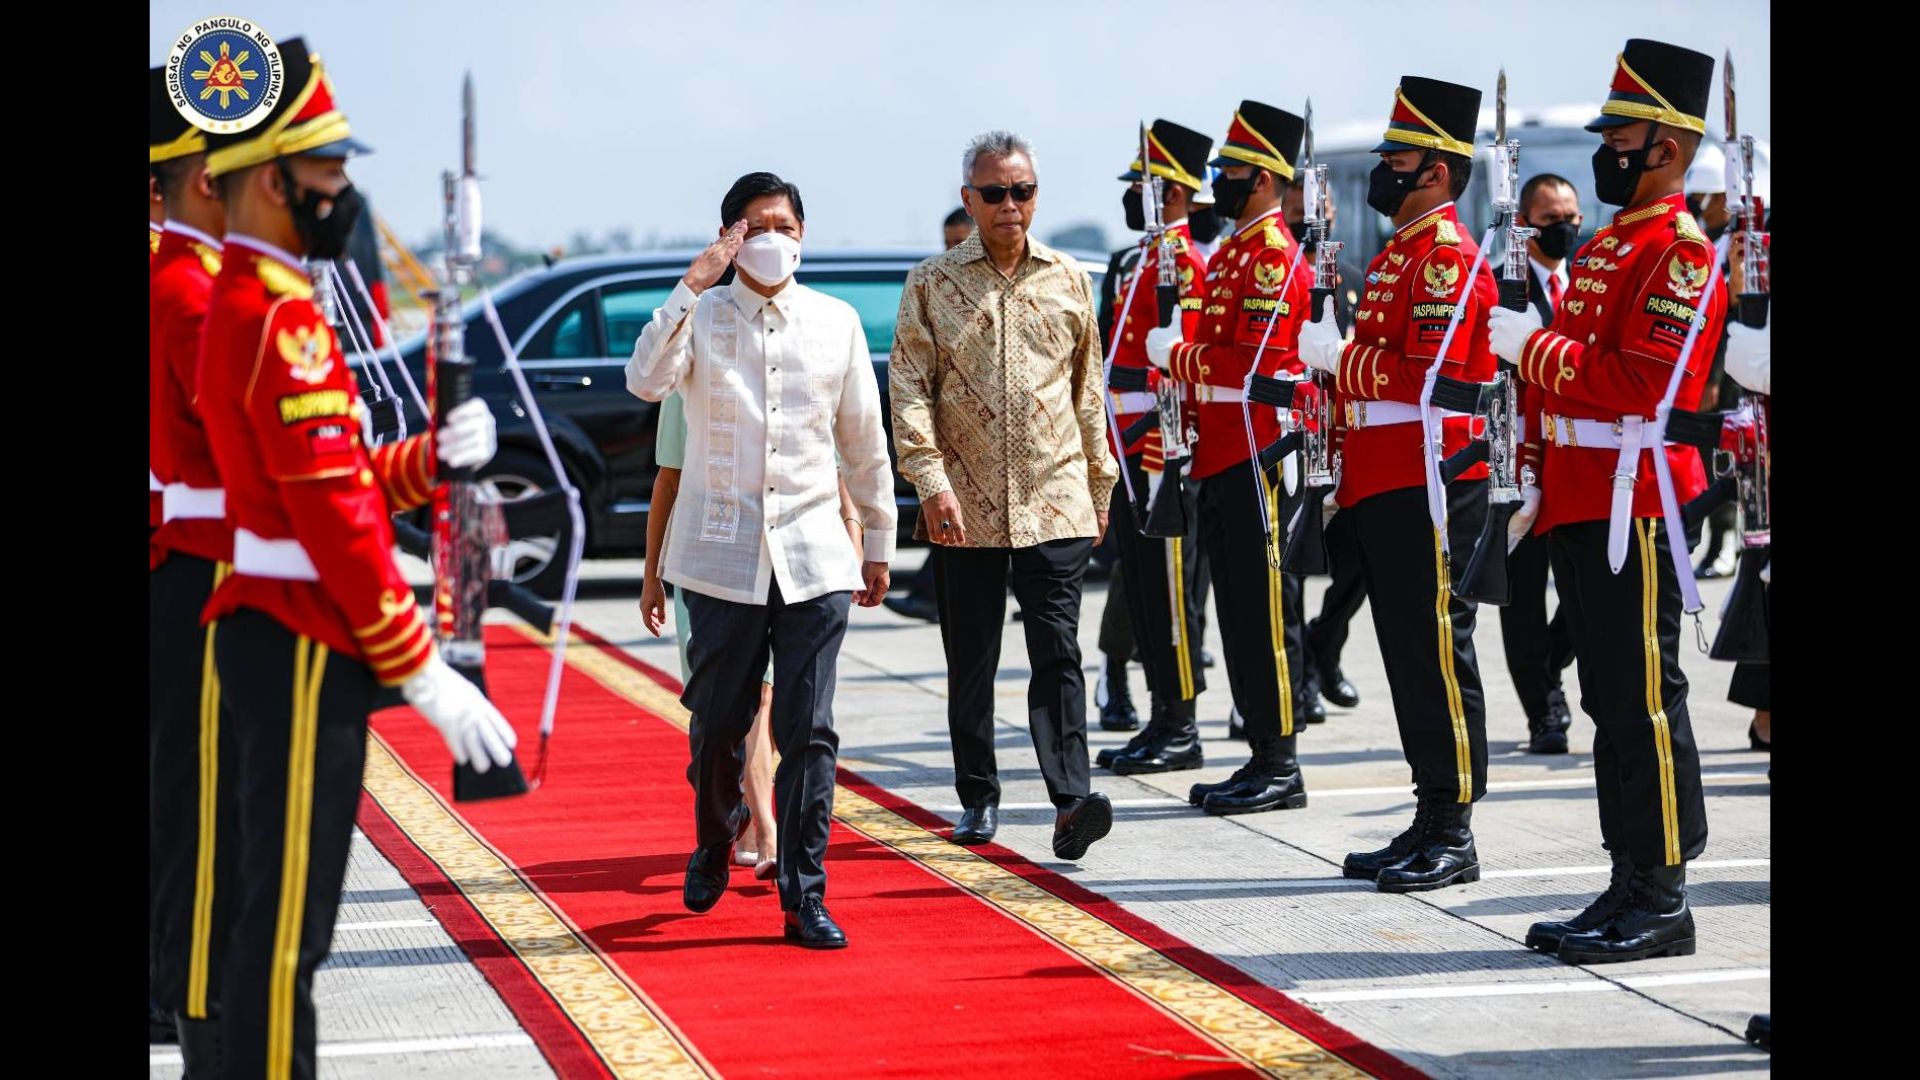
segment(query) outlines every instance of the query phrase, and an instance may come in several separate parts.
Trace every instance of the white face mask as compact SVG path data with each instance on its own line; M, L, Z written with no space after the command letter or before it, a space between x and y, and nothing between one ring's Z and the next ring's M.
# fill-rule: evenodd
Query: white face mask
M770 286L782 283L796 272L801 260L801 243L781 233L770 231L746 240L738 250L734 260L737 266L759 283Z

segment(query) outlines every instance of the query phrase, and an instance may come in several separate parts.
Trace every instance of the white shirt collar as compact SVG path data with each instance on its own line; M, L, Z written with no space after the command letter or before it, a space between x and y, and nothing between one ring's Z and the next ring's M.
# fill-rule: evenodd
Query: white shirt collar
M780 291L771 297L759 293L745 283L737 269L729 287L730 293L737 307L750 319L761 313L763 309L770 306L784 318L793 311L793 300L798 283L790 279Z
M149 223L150 232L159 232L164 231L164 227L161 224L155 223L150 218Z
M1550 270L1543 263L1529 255L1529 262L1536 276L1540 278L1543 284L1552 279L1558 279L1564 288L1569 278L1566 261L1562 259L1559 268Z
M282 249L263 240L241 233L228 232L225 243L232 246L244 247L277 259L293 269L304 271L304 260Z
M170 219L163 228L162 232L171 232L181 235L198 242L217 251L223 250L223 242L198 229L180 222Z

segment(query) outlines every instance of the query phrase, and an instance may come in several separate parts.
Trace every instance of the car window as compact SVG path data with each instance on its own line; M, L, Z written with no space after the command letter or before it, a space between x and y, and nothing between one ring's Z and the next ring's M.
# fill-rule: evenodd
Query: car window
M859 315L866 336L869 353L890 354L894 338L894 330L904 283L904 271L901 276L883 280L855 280L833 276L804 279L808 286L849 303Z
M592 319L594 298L592 292L584 292L558 311L552 314L527 343L521 354L521 359L576 359L593 357L597 350Z
M607 345L611 355L626 355L631 353L642 331L673 290L673 282L663 284L639 283L608 286L602 290L602 305Z

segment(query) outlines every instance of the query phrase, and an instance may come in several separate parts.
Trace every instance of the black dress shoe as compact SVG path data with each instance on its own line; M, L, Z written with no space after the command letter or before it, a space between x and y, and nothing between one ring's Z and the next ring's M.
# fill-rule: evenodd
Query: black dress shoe
M1208 650L1202 648L1200 652L1200 658L1203 669L1213 669L1216 665L1215 656Z
M982 807L965 809L960 820L953 829L951 839L953 843L965 846L970 846L989 843L997 834L997 805L990 804Z
M1375 881L1384 869L1399 865L1412 856L1416 847L1424 836L1434 803L1422 802L1417 805L1415 817L1409 828L1397 836L1385 847L1374 851L1349 853L1343 861L1343 876L1351 879Z
M1099 711L1099 722L1101 729L1109 731L1133 731L1140 727L1139 717L1130 696L1130 688L1126 675L1125 661L1104 653L1100 679L1095 683L1095 703Z
M1230 707L1230 714L1228 720L1228 738L1245 741L1249 738L1244 720L1237 711L1237 706Z
M1394 865L1383 868L1376 879L1380 892L1390 893L1426 891L1478 881L1481 873L1470 825L1472 805L1453 802L1436 802L1428 817L1427 831L1408 858Z
M1703 564L1695 570L1695 579L1706 580L1716 579L1727 576L1726 572L1719 569L1712 561Z
M1757 1014L1750 1018L1745 1035L1746 1041L1770 1053L1770 1014Z
M733 844L730 842L711 846L697 846L690 856L683 886L683 903L691 912L704 913L711 909L725 892L728 882Z
M1587 932L1565 936L1557 953L1562 961L1571 964L1623 962L1671 956L1691 956L1696 950L1694 922L1685 898L1685 867L1635 867L1627 884L1627 899L1599 926Z
M162 1009L150 999L150 1044L173 1044L179 1041L178 1032L173 1014Z
M917 591L910 590L903 593L885 596L882 601L883 606L900 616L935 623L939 622L939 613L937 603L934 597Z
M1770 752L1770 741L1762 741L1757 734L1757 722L1750 721L1748 735L1751 749L1757 751Z
M809 895L802 898L799 910L784 912L784 938L812 949L844 949L848 944L846 936L829 915L820 896Z
M1528 948L1549 953L1557 953L1561 942L1567 935L1588 932L1602 925L1627 898L1627 884L1632 868L1625 856L1616 854L1613 858L1612 876L1608 888L1578 914L1567 920L1535 922L1529 929L1524 942Z
M1112 808L1110 800L1104 793L1095 792L1058 811L1051 845L1056 858L1070 861L1082 858L1092 843L1107 836L1112 827Z

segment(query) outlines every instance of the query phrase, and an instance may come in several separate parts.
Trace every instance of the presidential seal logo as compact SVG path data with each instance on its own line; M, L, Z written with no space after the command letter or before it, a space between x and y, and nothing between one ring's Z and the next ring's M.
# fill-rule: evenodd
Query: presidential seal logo
M208 133L244 132L263 122L284 90L284 71L278 48L264 29L244 18L219 17L199 21L175 39L167 59L166 80L173 105L188 122Z

